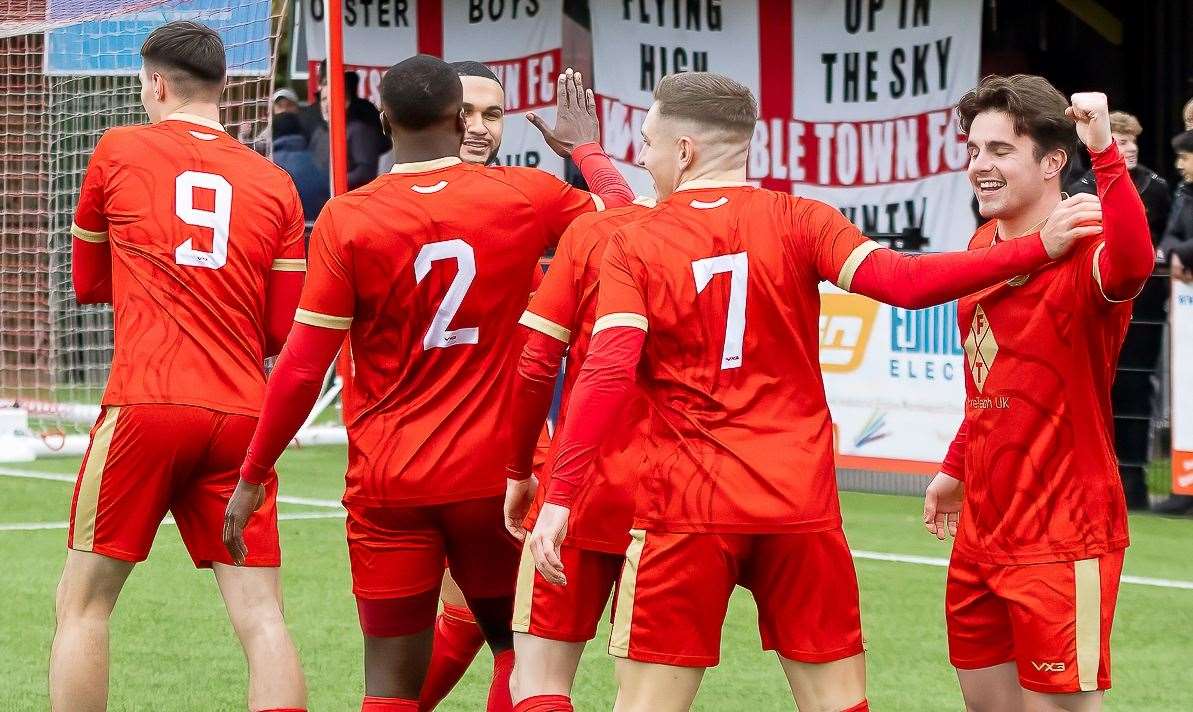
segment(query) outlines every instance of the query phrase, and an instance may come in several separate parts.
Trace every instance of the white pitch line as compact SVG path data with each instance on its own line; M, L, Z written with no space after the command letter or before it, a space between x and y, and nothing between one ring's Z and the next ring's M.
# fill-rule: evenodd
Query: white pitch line
M76 482L76 476L0 467L0 476L29 479L72 483ZM310 498L279 495L276 501L283 503L318 507L342 510L342 505L339 501L326 499Z
M858 550L852 550L852 554L855 558L891 562L907 563L940 567L948 567L949 559L911 555L906 555ZM1193 590L1193 581L1188 581L1128 575L1122 575L1119 581L1130 584L1166 588L1189 590Z

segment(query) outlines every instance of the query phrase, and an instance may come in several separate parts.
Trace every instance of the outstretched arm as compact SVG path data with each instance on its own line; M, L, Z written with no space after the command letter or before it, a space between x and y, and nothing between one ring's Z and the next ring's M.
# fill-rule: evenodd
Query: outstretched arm
M80 237L80 229L75 227L72 245L72 260L71 267L73 287L78 304L101 304L112 303L111 267L111 249L105 233L102 240L85 237ZM85 233L92 237L98 233Z

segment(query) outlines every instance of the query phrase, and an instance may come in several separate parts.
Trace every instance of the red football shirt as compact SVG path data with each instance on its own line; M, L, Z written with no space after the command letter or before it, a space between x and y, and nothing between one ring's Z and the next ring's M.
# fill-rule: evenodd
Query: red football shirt
M1091 240L1067 257L1020 278L980 291L959 301L958 323L966 354L966 424L968 440L964 456L965 499L955 545L956 553L974 561L998 564L1024 564L1083 559L1124 548L1128 543L1126 508L1115 452L1110 394L1119 353L1131 315L1131 302L1112 302L1102 294L1095 265L1104 240ZM981 226L970 243L971 250L994 243L996 221Z
M351 193L330 200L317 220L311 240L309 273L295 321L315 326L349 329L353 371L345 411L350 451L345 501L373 504L430 505L503 493L511 443L506 420L520 346L516 324L531 291L532 271L546 248L555 244L573 218L600 207L593 196L536 169L480 167L447 158L395 166L394 171Z
M303 212L294 184L284 171L228 135L220 124L195 116L176 114L157 124L111 129L98 142L88 166L72 228L73 236L90 242L111 241L115 348L103 404L168 403L200 406L223 412L257 415L264 394L264 330L266 286L270 270L304 271Z
M534 296L519 323L568 344L560 418L555 430L562 428L571 392L584 361L595 320L599 270L608 240L618 228L642 217L654 201L644 202L582 217L575 220L562 237L546 277ZM634 468L634 450L627 449L639 423L645 419L644 402L635 398L622 414L620 421L624 426L609 434L603 444L590 479L574 505L569 522L569 540L582 548L621 554L628 544L634 509ZM539 475L539 485L527 524L531 528L546 494L550 475L549 466ZM553 449L548 452L546 463L555 461Z
M828 279L847 289L858 266L877 245L869 241L834 208L816 201L742 185L693 180L661 203L648 217L621 228L610 240L602 268L595 332L621 325L647 330L637 382L648 403L647 433L637 441L640 468L635 526L659 531L768 532L829 530L840 526L830 419L819 364L819 281Z

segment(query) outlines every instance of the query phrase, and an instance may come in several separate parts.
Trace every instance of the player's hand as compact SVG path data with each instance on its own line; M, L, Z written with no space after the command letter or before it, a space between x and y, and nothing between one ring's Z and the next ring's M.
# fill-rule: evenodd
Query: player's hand
M230 499L226 509L222 537L225 545L235 565L242 566L248 552L243 537L243 532L252 514L265 502L265 487L247 482L240 479Z
M1084 238L1100 234L1102 230L1102 206L1098 197L1087 193L1081 193L1062 200L1049 216L1040 233L1041 238L1049 256L1053 259L1057 259L1065 254L1078 242Z
M548 582L558 585L566 585L566 579L560 553L561 545L566 535L570 510L557 504L545 503L540 511L528 543L535 562L536 568Z
M1193 265L1184 265L1179 255L1174 252L1171 255L1170 265L1172 277L1184 283L1193 283Z
M507 485L504 503L504 509L505 527L510 534L520 541L525 541L526 531L523 524L533 500L538 486L537 478L532 476L523 480L507 479Z
M554 129L549 128L540 116L532 112L527 115L528 120L541 132L548 145L555 153L564 158L570 157L572 150L577 146L599 140L599 125L597 117L595 97L591 89L584 89L581 73L568 68L557 77L557 102L556 125Z
M926 529L940 540L945 540L946 530L949 537L955 537L963 500L963 482L942 472L937 474L928 486L925 493L923 522Z
M1097 92L1074 93L1071 97L1071 106L1066 109L1066 115L1077 123L1076 130L1081 141L1093 152L1099 152L1106 149L1111 144L1112 140L1109 118L1108 100L1105 94Z

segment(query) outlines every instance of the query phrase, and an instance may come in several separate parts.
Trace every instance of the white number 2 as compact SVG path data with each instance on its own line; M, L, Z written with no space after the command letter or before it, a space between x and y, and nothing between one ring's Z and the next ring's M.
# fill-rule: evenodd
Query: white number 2
M449 330L448 327L459 309L476 274L474 250L460 238L423 245L414 262L416 283L421 283L428 274L434 262L439 260L454 259L457 264L457 273L442 301L423 340L424 350L478 343L479 329L474 327Z
M224 266L227 260L232 197L232 186L223 176L196 171L187 171L177 176L175 183L175 214L184 222L192 226L209 228L213 231L212 250L208 252L194 249L190 238L176 247L175 258L177 264L212 269L218 269ZM213 211L194 208L194 192L196 188L212 190L215 196Z
M745 326L748 276L748 259L746 251L733 254L717 256L694 261L692 265L697 294L702 293L713 277L718 274L730 273L730 293L725 337L721 365L722 370L738 368L742 365L742 356Z

